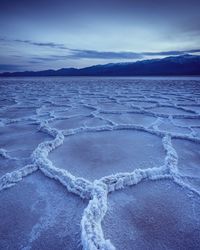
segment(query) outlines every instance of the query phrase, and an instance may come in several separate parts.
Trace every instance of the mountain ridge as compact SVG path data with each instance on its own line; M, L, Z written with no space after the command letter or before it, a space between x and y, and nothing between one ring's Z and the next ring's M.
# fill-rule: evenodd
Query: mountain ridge
M63 68L56 70L51 69L47 70L37 71L10 72L0 73L0 77L33 76L172 76L195 75L200 75L200 56L187 54L186 55L176 56L172 56L159 59L154 59L142 60L134 62L115 63L101 64L78 69L76 68Z

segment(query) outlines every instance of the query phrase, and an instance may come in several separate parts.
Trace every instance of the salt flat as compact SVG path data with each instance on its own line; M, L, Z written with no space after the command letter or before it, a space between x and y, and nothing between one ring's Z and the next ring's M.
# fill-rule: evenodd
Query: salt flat
M0 85L0 241L0 249L79 249L100 250L117 249L199 249L200 229L200 90L200 78L140 78L125 78L45 77L43 78L0 78Z

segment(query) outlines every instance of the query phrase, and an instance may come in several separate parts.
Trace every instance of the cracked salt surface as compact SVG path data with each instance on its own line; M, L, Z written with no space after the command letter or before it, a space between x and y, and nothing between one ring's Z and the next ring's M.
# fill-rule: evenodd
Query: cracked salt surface
M16 78L0 80L0 197L0 249L85 249L89 250L130 249L199 249L200 229L200 121L200 80L191 78L169 79L155 78L145 79L123 78Z
M133 187L113 193L108 197L108 210L103 222L103 226L105 237L110 238L116 247L116 249L183 249L198 249L200 244L200 232L199 228L200 224L200 201L195 194L190 197L185 190L170 181L162 180L163 181L148 182L144 182Z
M182 173L186 175L190 175L196 177L200 176L200 144L195 144L197 143L191 142L186 140L174 139L173 143L174 145L174 147L177 152L179 156L179 165L178 163L179 171Z
M51 181L39 173L30 176L25 179L18 185L6 191L0 193L0 197L1 201L0 206L0 221L1 219L0 228L1 234L0 249L64 249L81 249L80 245L80 236L81 234L79 225L83 211L86 206L86 201L84 201L80 198L69 192L55 181Z

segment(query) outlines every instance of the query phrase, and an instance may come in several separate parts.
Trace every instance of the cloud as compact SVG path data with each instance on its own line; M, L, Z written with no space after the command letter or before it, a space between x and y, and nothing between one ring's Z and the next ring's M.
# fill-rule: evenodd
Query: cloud
M13 64L0 64L0 70L1 72L6 71L13 71L18 70L22 67L21 66Z
M158 56L156 57L162 56L160 57L167 56L177 56L186 54L191 53L200 53L200 49L187 50L181 51L173 51L153 52L143 52L139 53L131 52L118 52L108 51L110 52L91 50L85 50L69 49L69 54L63 55L50 55L46 57L35 57L31 59L42 61L55 61L60 60L75 59L79 60L80 59L105 59L103 60L117 59L121 60L122 59L133 60L137 60L142 59L148 56Z
M148 57L155 56L176 56L185 54L190 53L199 53L200 49L178 50L171 51L149 52L144 52L122 51L118 51L120 52L112 51L104 51L79 49L69 48L62 44L57 43L53 42L37 42L29 40L13 39L14 40L4 38L0 38L0 41L7 42L11 42L20 43L41 47L48 47L53 49L57 49L66 50L67 53L64 55L54 55L33 57L29 58L34 61L34 63L38 62L47 61L68 60L66 59L102 59L106 60L115 59L119 59L135 60L142 59L148 56Z
M122 52L104 51L90 50L86 50L70 49L71 54L70 57L72 58L76 58L99 59L139 59L143 57L143 55L139 53L131 52Z
M52 42L45 42L47 43L41 42L36 42L29 40L24 40L16 39L12 41L26 44L42 47L45 47L54 48L67 50L69 48L67 48L62 44L60 44Z
M141 53L145 56L175 56L191 53L199 53L200 51L200 49L193 49L189 50L181 50L171 51L155 52L147 52Z
M46 47L60 49L68 50L68 48L63 45L65 44L61 44L52 42L37 42L29 40L13 39L0 38L0 41L9 42L15 42L25 44L37 46L42 47Z

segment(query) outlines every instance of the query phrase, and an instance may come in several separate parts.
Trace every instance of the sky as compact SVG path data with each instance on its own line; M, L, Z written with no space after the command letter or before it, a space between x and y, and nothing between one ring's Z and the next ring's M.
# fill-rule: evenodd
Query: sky
M132 0L32 0L0 0L0 72L34 70L55 69L73 67L80 68L92 65L120 62L128 62L146 59L174 56L188 53L193 54L200 54L200 0L170 0L166 1L158 0L140 0L136 1Z

